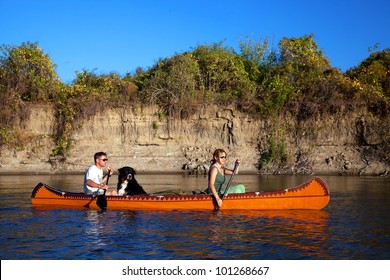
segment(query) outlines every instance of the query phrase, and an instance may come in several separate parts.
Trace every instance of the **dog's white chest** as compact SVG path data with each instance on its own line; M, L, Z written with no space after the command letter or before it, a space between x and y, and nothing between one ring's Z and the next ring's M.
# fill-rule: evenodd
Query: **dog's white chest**
M125 193L125 189L127 186L128 182L127 180L125 181L121 184L119 191L118 189L118 194L119 196L123 196Z

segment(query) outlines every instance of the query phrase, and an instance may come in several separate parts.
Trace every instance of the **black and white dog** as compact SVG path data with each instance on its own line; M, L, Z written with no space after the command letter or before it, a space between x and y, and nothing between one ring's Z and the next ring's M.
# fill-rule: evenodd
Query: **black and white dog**
M142 187L143 186L140 186L135 178L136 171L131 167L126 166L119 169L118 168L119 175L118 173L118 178L117 191L119 196L128 195L132 196L133 195L147 194Z

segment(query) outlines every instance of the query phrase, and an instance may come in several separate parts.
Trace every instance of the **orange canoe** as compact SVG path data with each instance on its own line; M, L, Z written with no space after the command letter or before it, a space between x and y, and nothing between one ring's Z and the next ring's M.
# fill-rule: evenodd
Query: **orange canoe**
M221 209L263 210L302 209L322 209L328 205L330 198L330 192L328 187L324 181L318 178L316 178L299 186L277 191L255 192L251 192L240 194L229 194L225 198ZM210 195L202 194L195 194L193 195L170 195L162 196L148 195L126 196L106 196L107 202L107 209L149 210L178 210L182 209L191 210L215 210L215 203ZM93 209L99 209L96 203L97 197L81 193L67 192L59 190L51 186L39 182L32 192L32 205L37 206L76 207L85 207Z

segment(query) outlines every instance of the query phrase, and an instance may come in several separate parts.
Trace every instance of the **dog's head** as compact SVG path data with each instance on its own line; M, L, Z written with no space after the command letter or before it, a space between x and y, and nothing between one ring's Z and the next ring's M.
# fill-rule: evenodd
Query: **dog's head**
M127 180L127 181L131 181L134 177L136 173L135 169L131 168L133 167L126 166L119 169L118 168L119 176L119 181L123 182Z

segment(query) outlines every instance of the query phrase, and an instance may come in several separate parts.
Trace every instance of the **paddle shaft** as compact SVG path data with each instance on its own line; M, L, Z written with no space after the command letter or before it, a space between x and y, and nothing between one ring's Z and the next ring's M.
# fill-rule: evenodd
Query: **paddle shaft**
M111 169L110 168L107 174L106 186L107 184L108 186L109 179L111 175L110 172ZM105 191L106 191L106 190L105 189Z
M103 194L99 195L98 194L97 202L96 202L100 209L105 210L107 207L107 200L105 196L106 192L106 189L104 189ZM107 185L108 185L109 180L110 176L110 169L107 174L106 186Z
M105 185L108 185L109 180L110 176L110 170L107 174L107 179ZM106 192L106 189L104 189L104 191L102 195L105 196Z
M234 176L236 172L238 167L240 164L239 162L235 162L235 166L229 180L224 192L221 198L221 200L223 200L227 194L228 190L229 189Z

